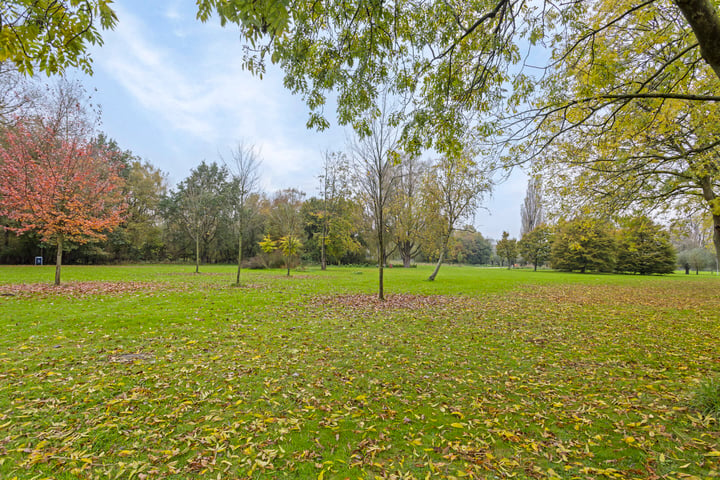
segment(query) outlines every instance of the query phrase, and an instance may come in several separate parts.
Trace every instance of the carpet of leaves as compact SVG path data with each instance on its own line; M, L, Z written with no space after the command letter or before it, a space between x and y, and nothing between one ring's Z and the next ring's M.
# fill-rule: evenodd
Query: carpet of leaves
M183 292L155 290L146 296L132 296L141 285L127 285L128 291L100 298L108 286L89 287L71 298L55 298L52 306L44 291L0 298L0 329L7 333L0 341L0 478L116 479L214 478L478 478L700 479L720 476L720 428L717 421L688 408L694 387L700 380L720 373L720 305L716 281L630 287L573 285L563 286L529 286L504 295L446 296L390 295L384 304L367 295L303 295L268 303L250 297L268 292L227 288Z
M19 284L0 284L0 296L17 296L39 298L44 298L62 296L70 298L79 298L97 295L119 295L137 292L151 292L169 288L168 284L145 282L70 282L57 286L47 283Z

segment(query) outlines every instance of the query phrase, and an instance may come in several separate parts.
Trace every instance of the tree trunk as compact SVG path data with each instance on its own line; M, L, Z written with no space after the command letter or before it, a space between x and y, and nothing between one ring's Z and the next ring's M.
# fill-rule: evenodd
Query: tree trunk
M444 255L448 245L450 237L452 236L453 230L452 228L449 228L447 234L443 240L438 261L435 268L434 272L428 278L429 281L434 281L436 277L442 263L444 259Z
M720 261L720 212L718 212L718 206L716 205L718 197L716 195L709 177L700 178L700 185L702 189L703 197L709 205L713 220L713 239L716 255L716 262Z
M63 241L63 235L58 233L57 242L56 267L55 274L55 278L54 285L59 287L61 280L61 267L62 263Z
M327 234L327 228L325 224L323 224L322 236L321 241L321 270L324 271L326 270L326 253L325 246Z
M238 246L238 266L236 279L236 283L239 287L241 280L241 274L242 252L242 245L243 247L242 238L242 227L241 225L240 232Z
M716 255L716 267L720 261L720 215L713 214L713 239Z
M406 268L410 268L411 266L411 257L408 255L403 254L403 267Z
M199 234L196 233L196 257L195 255L196 261L196 268L195 273L199 273L200 252L200 245Z
M536 262L532 265L534 265L534 270L536 273L537 269L537 262Z
M700 51L703 58L714 71L717 77L720 78L720 16L715 2L711 0L675 0L676 4L688 22L694 33L700 47Z
M433 272L428 279L430 281L434 281L438 273L444 259L444 256L445 248L442 248L440 252L439 258L435 268Z
M384 301L384 267L385 257L384 240L382 230L382 226L378 230L378 257L379 275L378 298L379 300Z

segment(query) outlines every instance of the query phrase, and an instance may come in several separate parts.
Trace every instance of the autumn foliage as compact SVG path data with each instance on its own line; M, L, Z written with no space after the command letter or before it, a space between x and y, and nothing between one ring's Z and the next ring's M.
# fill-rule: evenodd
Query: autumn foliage
M125 207L122 188L124 183L118 173L120 167L111 161L111 152L80 137L69 135L59 135L51 128L31 129L21 123L14 129L7 132L0 148L0 213L16 224L4 228L20 233L31 230L37 232L44 241L58 246L56 284L59 284L59 269L64 242L81 243L101 239L122 221Z

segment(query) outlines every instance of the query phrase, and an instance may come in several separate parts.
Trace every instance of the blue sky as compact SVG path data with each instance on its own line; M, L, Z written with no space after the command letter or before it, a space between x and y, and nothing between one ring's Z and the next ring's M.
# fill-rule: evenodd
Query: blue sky
M307 110L300 97L291 95L282 85L282 71L270 68L262 80L242 69L243 52L237 28L220 26L218 20L203 24L195 19L196 11L192 2L176 0L157 2L142 0L127 0L115 5L119 21L114 31L103 32L104 45L92 49L94 76L80 78L102 108L102 130L117 141L122 149L128 149L167 173L171 186L183 179L201 161L219 161L219 154L227 154L240 140L260 148L263 162L262 186L267 192L296 186L311 196L317 193L322 151L344 150L351 132L335 125L323 133L306 129ZM485 201L486 208L477 212L473 223L487 237L498 239L504 229L517 237L520 229L520 207L525 194L526 180L522 172L514 172L510 179L497 187L491 199ZM332 120L332 110L327 115Z

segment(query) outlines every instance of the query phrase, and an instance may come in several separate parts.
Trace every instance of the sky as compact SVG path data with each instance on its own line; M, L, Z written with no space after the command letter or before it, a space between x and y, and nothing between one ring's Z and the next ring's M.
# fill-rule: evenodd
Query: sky
M285 188L300 188L309 197L317 194L322 152L345 150L352 132L334 123L329 130L321 132L306 129L308 110L301 97L293 95L283 87L283 74L271 66L261 80L242 68L243 51L237 27L221 27L217 19L204 24L195 19L196 10L192 2L176 0L149 2L145 0L127 0L114 4L119 22L113 31L103 31L104 45L91 48L93 76L76 75L102 109L102 131L117 141L121 148L132 152L166 173L171 186L182 180L202 161L220 161L221 154L229 159L231 149L241 142L254 145L260 150L262 162L261 188L269 193ZM527 178L521 171L514 171L508 180L498 185L471 222L487 238L499 239L505 229L514 237L520 236L520 207L525 195ZM330 106L326 113L332 124L334 110Z

